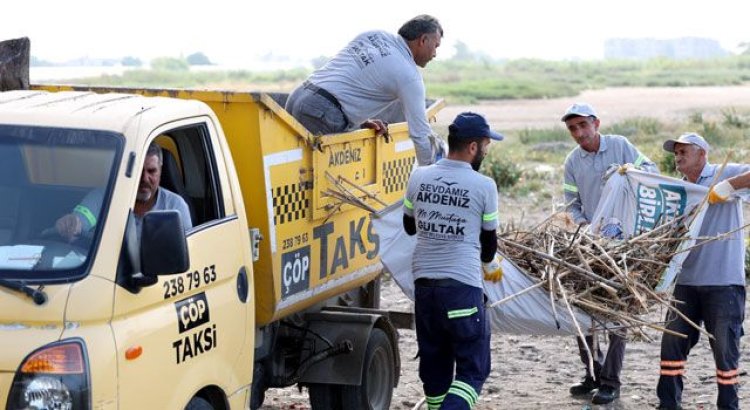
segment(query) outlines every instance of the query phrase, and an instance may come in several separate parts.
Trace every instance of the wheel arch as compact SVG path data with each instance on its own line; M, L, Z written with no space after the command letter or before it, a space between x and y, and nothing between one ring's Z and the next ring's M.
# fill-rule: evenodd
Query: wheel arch
M334 311L327 311L306 315L314 334L320 335L335 344L347 341L352 343L353 348L350 353L337 355L310 366L301 377L299 381L304 384L313 383L319 383L345 385L360 385L362 381L362 374L367 346L373 328L382 329L389 339L393 350L395 378L394 379L394 388L397 384L400 371L400 360L398 346L398 333L386 316L378 313L366 313L360 307L353 312L348 312L343 309L338 309Z
M229 410L229 405L227 397L225 393L219 386L214 385L210 385L204 387L196 393L193 397L198 397L202 398L210 403L214 410Z

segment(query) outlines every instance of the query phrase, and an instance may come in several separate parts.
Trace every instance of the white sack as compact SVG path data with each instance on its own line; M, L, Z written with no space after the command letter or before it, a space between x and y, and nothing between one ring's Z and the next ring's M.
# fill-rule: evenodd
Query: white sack
M549 335L578 335L568 311L562 302L557 302L555 306L560 327L556 323L548 293L538 288L488 310L490 322L494 333ZM416 243L416 236L409 236L404 232L402 222L403 218L402 203L398 202L371 216L372 222L379 236L381 261L401 289L410 299L414 300L414 280L412 272L412 257ZM484 282L484 290L490 304L517 293L533 285L534 281L504 258L502 264L504 275L500 283ZM573 308L577 319L585 332L591 325L591 318L580 310Z

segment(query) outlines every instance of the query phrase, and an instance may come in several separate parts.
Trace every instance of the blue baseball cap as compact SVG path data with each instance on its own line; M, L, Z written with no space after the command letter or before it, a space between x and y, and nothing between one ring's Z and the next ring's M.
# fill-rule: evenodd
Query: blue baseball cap
M489 125L486 120L481 114L470 112L464 112L457 115L452 124L449 125L449 130L450 134L460 138L487 137L499 141L503 140L504 136L501 134L491 130Z

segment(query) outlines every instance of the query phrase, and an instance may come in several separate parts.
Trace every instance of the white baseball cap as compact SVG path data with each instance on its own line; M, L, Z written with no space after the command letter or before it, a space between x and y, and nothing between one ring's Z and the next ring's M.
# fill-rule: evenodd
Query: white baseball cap
M586 103L575 103L569 107L561 119L563 122L574 116L587 117L597 117L596 112L592 106Z
M684 144L690 144L695 145L703 149L707 154L710 149L710 145L706 142L704 138L696 133L683 133L679 138L675 139L671 139L664 142L663 147L664 150L674 153L675 144L679 143Z

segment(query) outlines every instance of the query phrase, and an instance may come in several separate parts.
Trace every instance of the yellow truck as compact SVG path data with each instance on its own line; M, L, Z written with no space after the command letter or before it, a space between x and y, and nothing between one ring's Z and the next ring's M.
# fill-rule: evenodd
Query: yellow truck
M405 122L390 125L390 142L368 130L314 137L282 108L286 95L238 92L36 86L32 90L0 92L0 401L9 409L218 409L259 408L267 388L299 385L308 388L313 409L387 409L400 372L396 317L379 309L379 239L370 222L369 212L340 198L343 188L366 204L391 203L401 198L414 163L414 151ZM193 227L185 231L177 211L153 211L136 221L134 207L147 147L155 141L163 150L161 185L183 197L188 205ZM60 216L83 208L92 228L72 243L59 235L55 225ZM429 105L428 114L432 119L443 103ZM99 206L83 206L93 196Z

